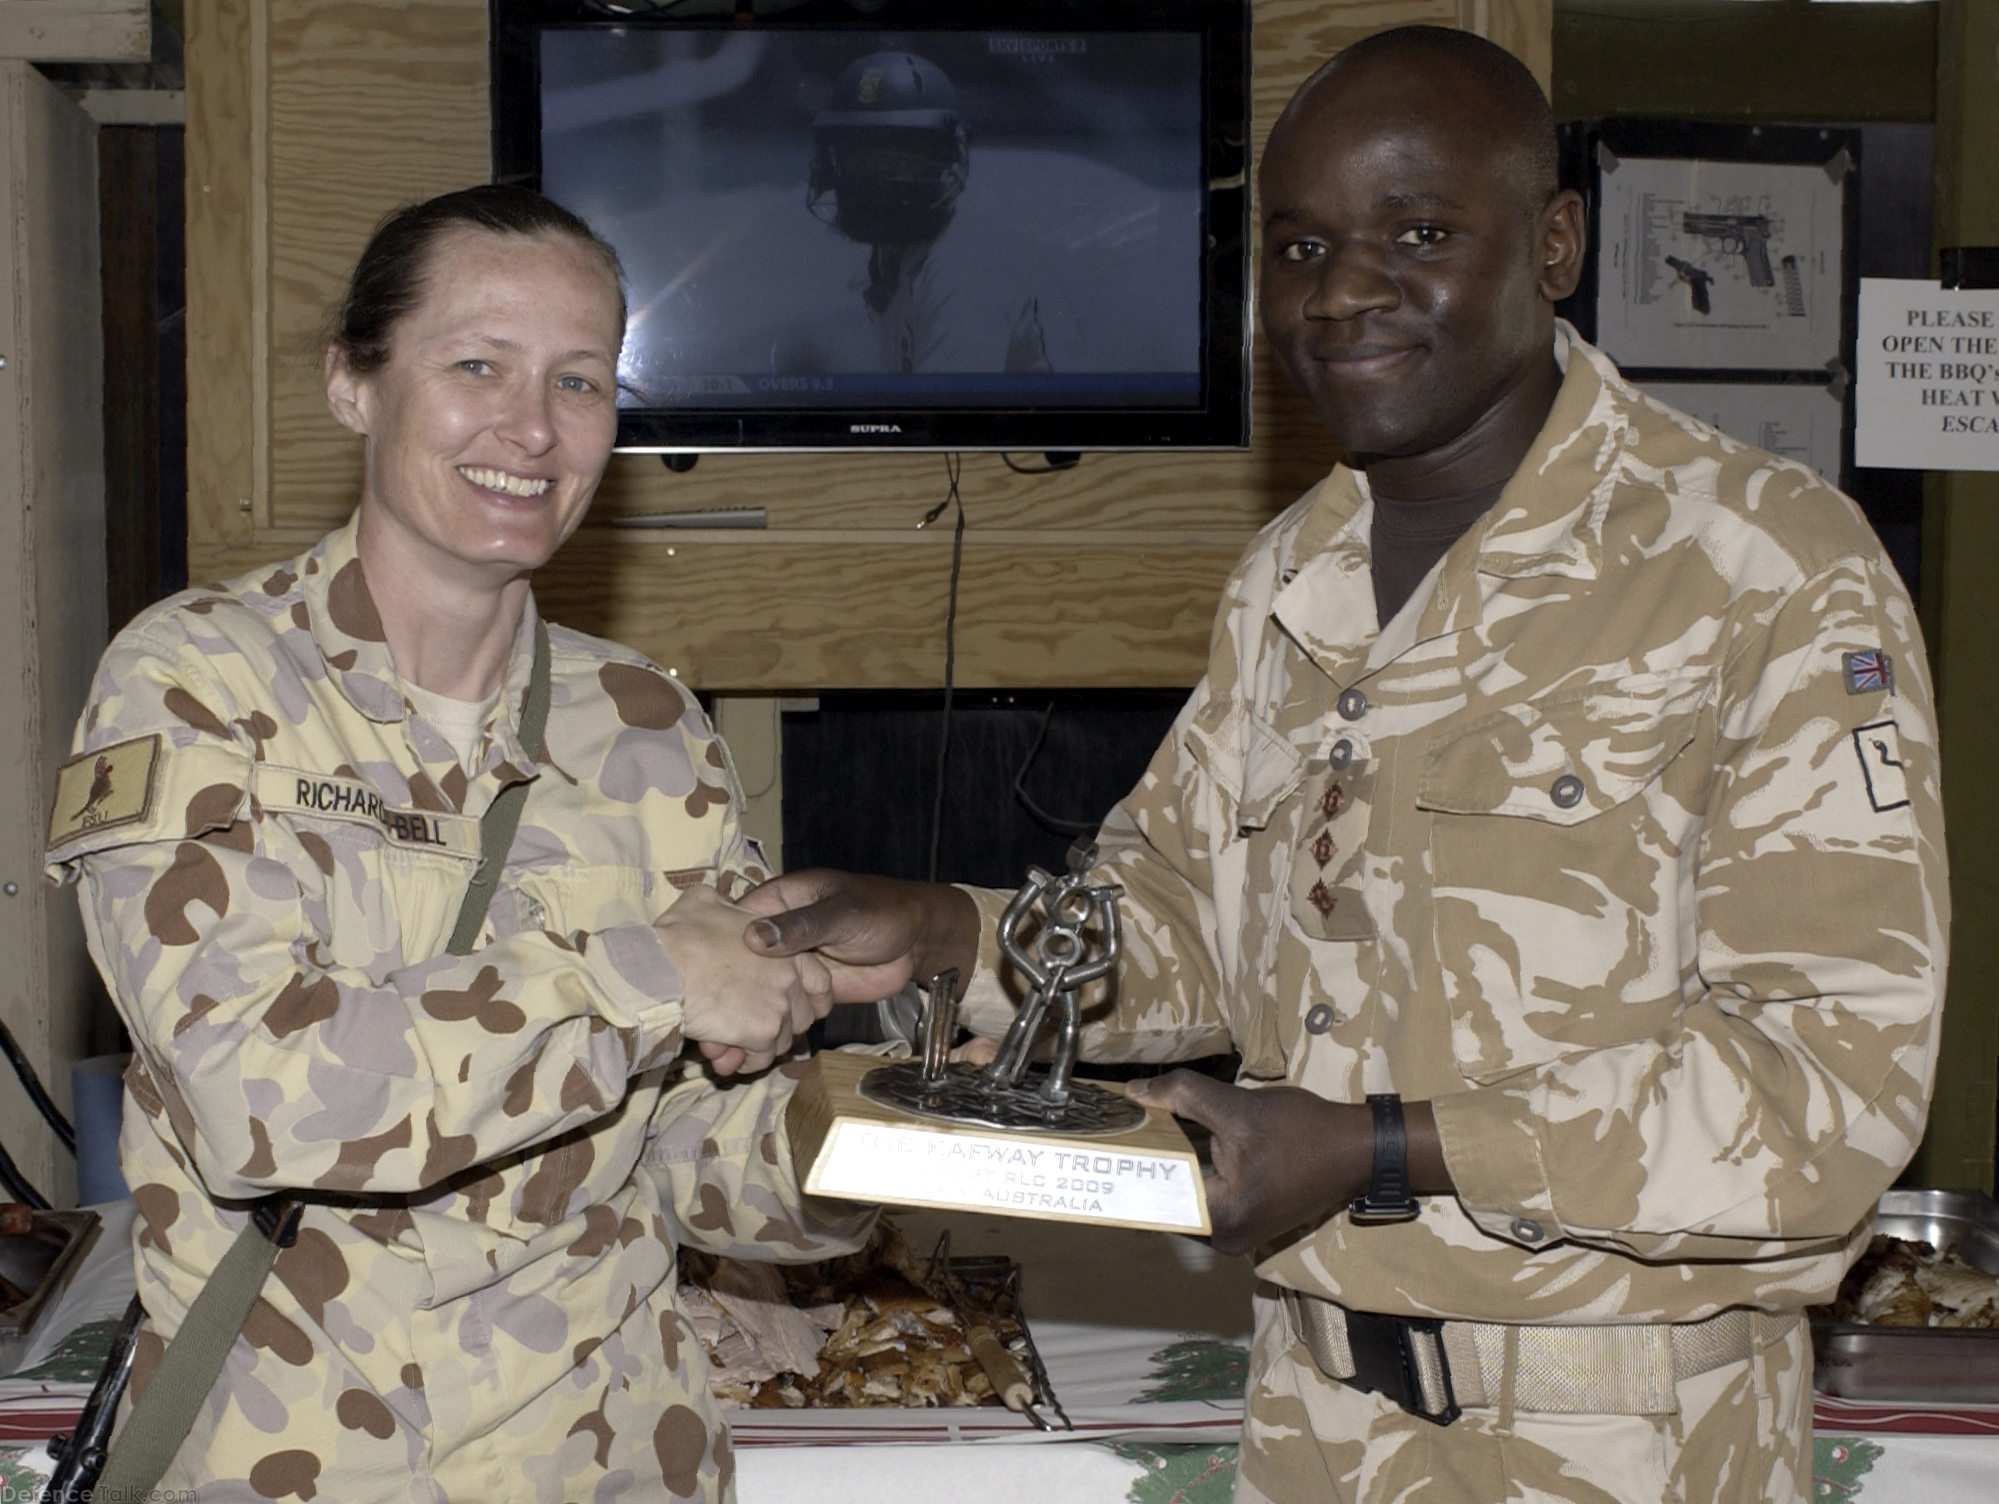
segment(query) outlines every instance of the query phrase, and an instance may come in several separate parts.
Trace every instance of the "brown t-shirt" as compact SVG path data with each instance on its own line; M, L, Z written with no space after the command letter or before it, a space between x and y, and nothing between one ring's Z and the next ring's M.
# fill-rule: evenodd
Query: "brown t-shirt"
M1373 583L1378 625L1387 625L1434 565L1469 527L1491 507L1503 490L1504 483L1460 497L1416 503L1400 502L1376 494L1370 538Z

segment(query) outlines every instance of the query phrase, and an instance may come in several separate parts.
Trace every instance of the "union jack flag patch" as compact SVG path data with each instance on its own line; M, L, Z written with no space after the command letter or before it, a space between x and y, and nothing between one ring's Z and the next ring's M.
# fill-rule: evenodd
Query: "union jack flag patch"
M1846 692L1850 695L1879 692L1892 692L1894 686L1891 655L1879 650L1860 651L1843 654L1843 669Z

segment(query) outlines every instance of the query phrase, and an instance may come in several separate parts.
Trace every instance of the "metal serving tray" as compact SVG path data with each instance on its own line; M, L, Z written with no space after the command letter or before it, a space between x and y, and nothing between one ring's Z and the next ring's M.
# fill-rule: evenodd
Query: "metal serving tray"
M0 1306L0 1376L13 1373L29 1344L35 1324L61 1293L96 1235L100 1217L95 1212L83 1210L39 1210L34 1213L35 1233L0 1237L0 1275L25 1297Z
M1932 1404L1999 1403L1999 1331L1940 1328L1898 1328L1815 1319L1811 1322L1815 1356L1814 1385L1820 1391L1840 1398ZM1902 1239L1926 1242L1990 1273L1999 1274L1999 1206L1983 1195L1929 1190L1891 1190L1880 1198L1875 1232Z

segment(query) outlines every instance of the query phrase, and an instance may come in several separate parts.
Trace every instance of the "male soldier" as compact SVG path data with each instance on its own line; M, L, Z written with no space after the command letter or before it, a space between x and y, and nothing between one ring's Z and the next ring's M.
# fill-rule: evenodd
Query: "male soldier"
M1930 689L1910 602L1855 507L1804 467L1753 450L1643 396L1552 312L1577 283L1585 232L1577 195L1557 191L1549 108L1521 65L1470 35L1417 27L1356 44L1301 89L1274 131L1261 171L1263 327L1349 460L1259 537L1227 587L1207 673L1142 782L1104 825L1099 877L1124 886L1128 959L1085 1044L1101 1058L1166 1059L1234 1045L1241 1086L1175 1072L1143 1095L1213 1129L1216 1246L1258 1252L1263 1279L1238 1500L1803 1500L1810 1485L1808 1304L1827 1298L1868 1235L1870 1209L1919 1141L1931 1079L1947 922ZM878 972L966 967L977 1027L994 1028L994 895L804 873L753 894L752 947L782 952L813 943Z

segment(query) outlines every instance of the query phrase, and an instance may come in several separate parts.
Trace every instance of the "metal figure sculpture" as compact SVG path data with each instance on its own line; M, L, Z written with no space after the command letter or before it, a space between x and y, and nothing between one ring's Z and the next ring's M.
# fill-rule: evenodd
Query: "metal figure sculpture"
M1086 877L1097 856L1095 845L1079 841L1069 854L1068 871L1059 877L1035 867L1002 915L997 934L1002 952L1031 986L992 1063L982 1068L948 1059L957 1028L956 971L930 978L920 1033L921 1057L870 1072L860 1085L863 1096L924 1118L1010 1129L1092 1136L1126 1132L1144 1120L1144 1110L1118 1093L1072 1078L1081 1031L1080 990L1113 972L1123 948L1116 901L1123 891L1115 885L1091 885ZM1029 1064L1051 1009L1056 1018L1051 1064L1044 1072ZM1042 918L1030 944L1021 937L1037 907Z

